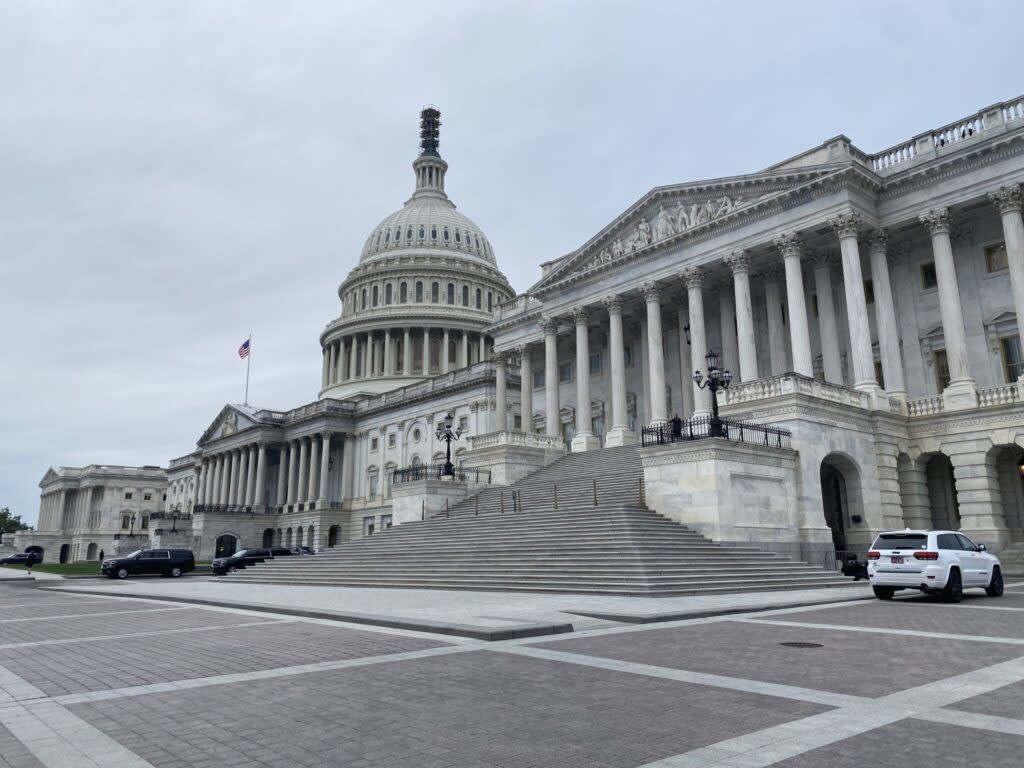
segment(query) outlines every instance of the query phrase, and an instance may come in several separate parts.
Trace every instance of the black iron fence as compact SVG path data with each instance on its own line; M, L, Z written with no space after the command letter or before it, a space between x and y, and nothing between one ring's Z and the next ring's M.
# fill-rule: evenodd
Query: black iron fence
M662 426L643 427L641 431L641 439L643 447L700 440L712 437L714 417L694 417L673 425L671 422ZM734 441L780 448L791 448L791 432L784 428L745 422L724 418L717 419L721 427L721 436Z
M193 517L191 512L179 512L157 511L149 514L149 519L152 520L162 519L189 520Z
M445 473L445 463L427 465L425 464L396 469L392 473L392 485L405 482L428 479L439 479L453 476ZM454 479L463 482L485 483L489 484L491 480L491 471L486 469L453 467Z

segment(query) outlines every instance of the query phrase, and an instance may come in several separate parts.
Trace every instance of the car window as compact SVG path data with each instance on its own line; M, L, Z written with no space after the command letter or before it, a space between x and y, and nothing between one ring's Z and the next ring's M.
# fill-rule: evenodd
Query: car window
M903 549L926 549L927 545L927 534L915 533L896 532L879 534L871 549L880 550Z
M963 549L960 542L955 534L939 534L937 537L937 545L940 550L961 550Z
M967 551L973 551L975 552L980 551L977 546L970 539L965 536L961 534L956 535L960 543L962 548Z

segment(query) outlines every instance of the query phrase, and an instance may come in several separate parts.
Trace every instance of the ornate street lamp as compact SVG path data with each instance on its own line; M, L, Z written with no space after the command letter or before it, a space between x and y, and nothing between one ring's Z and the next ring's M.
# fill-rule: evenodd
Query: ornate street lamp
M446 461L443 468L442 477L447 476L454 477L454 467L451 460L451 445L452 441L456 441L461 437L462 431L461 426L453 430L453 414L449 411L446 415L444 421L438 425L435 435L438 440L442 440L446 442Z
M170 509L172 520L172 533L176 533L176 520L180 517L181 513L181 504L179 503L172 506Z
M699 370L694 372L693 379L699 388L710 390L712 398L712 415L709 427L709 437L726 437L719 415L717 391L727 389L732 379L732 374L729 370L722 371L718 365L719 356L713 351L709 351L706 356L707 368L707 376L703 376Z
M133 513L130 519L130 537L134 537L134 526L136 521L136 517Z

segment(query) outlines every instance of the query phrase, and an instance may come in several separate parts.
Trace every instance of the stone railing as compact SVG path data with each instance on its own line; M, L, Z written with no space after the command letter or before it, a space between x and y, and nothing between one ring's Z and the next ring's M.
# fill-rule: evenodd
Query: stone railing
M168 465L168 469L173 469L182 466L196 463L200 457L199 452L172 459L170 461Z
M944 409L944 402L941 395L929 397L913 399L907 401L907 412L910 417L932 415L942 413Z
M435 374L430 378L420 382L363 399L356 404L356 412L363 412L408 401L455 386L492 377L495 373L495 364L493 360L486 360L442 374ZM518 383L518 375L506 370L509 383Z
M1024 120L1024 97L1019 97L992 106L936 129L920 134L910 140L866 157L866 161L876 172L883 175L895 170L900 170L921 157L934 157L936 152L1002 128L1011 123Z
M522 294L510 300L497 305L495 308L494 319L496 322L520 315L527 314L531 311L540 309L542 305L541 301L526 294Z
M983 407L996 406L1014 403L1020 401L1020 388L1019 383L1016 382L982 390L978 390L977 395L979 407Z
M491 447L500 445L521 447L540 448L560 451L564 449L564 443L563 438L516 431L499 431L480 435L468 436L471 449Z
M869 399L867 394L838 385L793 373L787 373L772 378L760 379L731 386L725 390L722 405L735 405L768 398L796 394L804 395L836 403L864 408L869 407Z

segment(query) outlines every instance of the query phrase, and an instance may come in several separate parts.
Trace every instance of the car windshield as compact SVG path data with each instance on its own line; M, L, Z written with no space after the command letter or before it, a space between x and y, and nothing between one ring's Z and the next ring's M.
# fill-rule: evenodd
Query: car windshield
M927 535L922 533L911 533L886 533L880 534L873 544L872 549L877 550L918 549L922 550L926 548L927 544Z
M142 552L142 550L137 550L132 552L125 556L127 558L136 558L141 556Z
M251 551L243 549L236 552L229 557L233 558L240 558L244 556Z

